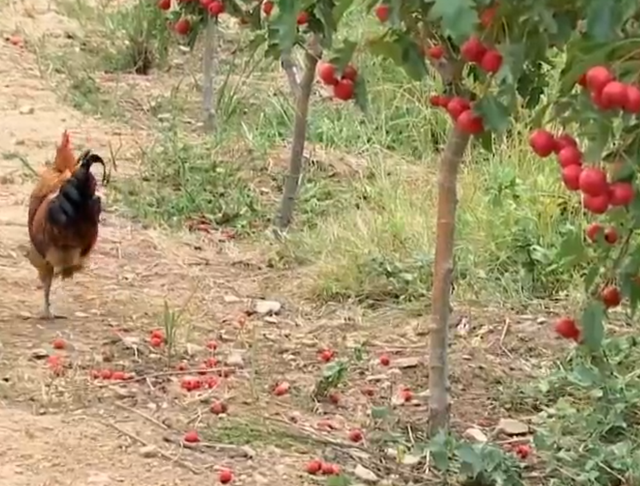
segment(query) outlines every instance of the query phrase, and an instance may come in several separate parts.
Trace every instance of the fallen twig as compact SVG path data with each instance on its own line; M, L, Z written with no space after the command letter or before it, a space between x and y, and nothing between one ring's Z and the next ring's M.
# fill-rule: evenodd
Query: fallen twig
M168 453L156 447L158 454L164 458L173 462L195 474L199 475L204 472L191 464ZM110 422L100 421L103 425L111 427L121 434L147 447L155 447L145 440L123 429L114 423Z

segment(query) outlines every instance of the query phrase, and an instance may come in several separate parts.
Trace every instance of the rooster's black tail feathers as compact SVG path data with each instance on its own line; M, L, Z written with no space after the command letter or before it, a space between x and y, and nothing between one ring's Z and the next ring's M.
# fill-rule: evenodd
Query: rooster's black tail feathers
M96 185L95 179L90 171L91 167L95 162L105 167L104 160L98 155L93 153L89 150L85 150L78 160L79 166L74 173L62 186L57 196L50 203L48 213L48 218L51 223L56 225L65 226L76 222L79 216L85 212L87 208L94 208L96 201L96 197L95 193ZM103 183L106 176L106 171L103 171Z

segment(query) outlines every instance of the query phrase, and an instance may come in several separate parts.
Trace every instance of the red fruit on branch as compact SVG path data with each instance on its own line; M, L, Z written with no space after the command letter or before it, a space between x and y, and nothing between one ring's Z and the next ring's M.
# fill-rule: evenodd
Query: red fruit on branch
M435 94L436 95L431 95L429 99L430 104L435 107L446 107L450 100L447 96L443 95L439 95Z
M485 72L493 74L497 73L500 69L502 65L503 59L502 55L499 51L495 50L488 50L483 56L480 62L480 66Z
M474 112L470 109L464 111L457 117L456 122L456 127L463 132L468 134L475 135L484 132L483 118Z
M262 5L262 10L265 15L265 16L269 17L271 14L273 10L274 6L274 2L270 0L265 0Z
M529 136L529 143L534 152L541 157L547 157L556 149L556 141L553 135L545 129L537 129Z
M610 203L610 198L608 192L598 196L583 195L583 204L584 208L595 214L603 214L609 209Z
M566 188L572 191L579 191L579 179L582 172L582 167L576 164L567 166L562 169L562 180Z
M611 206L627 206L633 201L634 197L634 192L633 185L628 182L614 182L609 186L610 196L610 202Z
M307 24L309 20L309 13L305 11L301 11L298 15L296 20L297 24L297 25L302 26Z
M426 52L428 57L432 58L433 59L438 60L442 58L444 54L444 50L443 46L439 45L436 45L429 47Z
M616 243L619 239L617 230L615 228L611 227L605 230L604 238L606 242L612 245Z
M224 12L224 5L221 1L217 0L212 0L208 7L208 11L211 16L215 18L219 16L220 14Z
M618 81L611 81L605 85L602 91L601 96L602 103L606 106L609 106L613 108L623 108L627 102L627 95L628 91L626 85Z
M604 303L607 308L613 308L618 306L621 302L622 298L619 289L614 285L610 285L602 289L600 296L603 303Z
M469 101L463 98L457 96L450 99L446 107L447 111L453 120L457 120L458 117L464 112L470 109L470 105Z
M335 98L345 101L352 99L354 94L354 83L349 79L343 78L336 83L333 88L333 93Z
M636 114L640 113L640 90L638 87L631 85L627 85L627 90L625 103L623 107L624 111L629 113Z
M336 70L335 66L329 63L321 61L318 65L317 71L319 79L326 85L335 85L339 81L336 76Z
M571 146L567 146L558 152L558 161L561 167L565 168L572 165L582 165L582 153L577 147Z
M485 29L490 27L494 20L498 7L497 2L496 4L485 9L484 9L480 15L480 23Z
M381 23L385 23L389 19L390 9L389 5L383 4L379 5L375 8L375 13L378 19Z
M472 36L466 41L461 45L460 51L462 58L469 62L476 63L480 62L487 51L487 48L477 36Z
M579 182L580 184L580 190L586 195L595 197L608 193L608 188L607 175L602 169L591 167L587 167L581 173Z
M596 242L599 234L602 233L604 229L602 225L596 222L595 222L588 225L585 231L585 234L590 241L595 242Z
M613 81L614 78L609 69L603 66L595 66L586 71L586 85L589 90L593 92L600 93L609 82Z
M159 0L157 4L158 8L159 8L166 11L170 9L171 7L171 0Z
M558 153L563 149L567 147L571 147L578 148L578 144L574 137L566 133L561 135L555 139L556 145L555 152Z
M355 83L356 79L357 79L358 73L356 69L353 65L349 64L344 68L342 75L343 80L344 79L348 79Z
M185 18L181 18L176 22L174 26L174 30L177 34L182 35L186 35L190 32L191 28L191 24L189 20Z

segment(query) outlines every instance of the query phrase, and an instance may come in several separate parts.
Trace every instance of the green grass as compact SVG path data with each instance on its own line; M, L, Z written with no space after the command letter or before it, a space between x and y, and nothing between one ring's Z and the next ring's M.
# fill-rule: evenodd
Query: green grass
M245 49L232 50L247 37L235 27L224 31L218 81L218 129L215 135L201 133L200 93L192 75L199 72L200 46L191 56L177 55L170 46L173 42L158 11L140 0L119 10L91 6L83 0L63 3L66 14L80 21L87 33L81 52L69 57L64 50L42 55L66 76L66 92L75 107L108 117L141 120L160 135L141 155L141 175L118 184L118 201L130 215L149 223L178 227L201 217L218 226L232 226L247 234L266 229L277 208L292 130L293 109L289 92L278 66ZM323 300L353 300L370 305L402 304L423 309L430 292L436 216L438 154L444 143L449 122L444 115L428 106L428 96L440 88L433 82L413 83L397 67L360 51L354 60L361 74L366 77L371 109L366 117L351 104L313 97L308 133L311 162L306 171L296 211L296 222L285 245L276 248L274 265L305 265L310 275L308 294ZM460 180L456 254L456 290L463 297L515 302L552 296L571 289L576 277L555 263L564 232L583 223L578 201L566 196L555 162L534 157L527 145L527 113L518 113L518 123L490 156L474 144L466 157ZM159 87L152 95L116 81L106 86L98 81L104 73L136 71L140 43L146 46ZM351 38L382 28L356 6L346 17ZM166 68L180 58L181 75L177 78ZM131 108L135 92L143 109Z

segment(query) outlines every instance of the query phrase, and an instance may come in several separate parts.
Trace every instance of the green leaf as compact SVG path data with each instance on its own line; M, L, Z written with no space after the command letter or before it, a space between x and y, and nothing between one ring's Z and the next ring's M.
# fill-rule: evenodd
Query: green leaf
M585 292L588 293L595 282L596 278L600 275L601 267L598 263L590 267L586 274L584 278L584 284Z
M396 65L401 66L402 64L402 48L395 42L386 38L387 34L385 34L379 37L366 40L365 43L370 52L374 55L387 58L393 61Z
M343 475L341 474L342 475L333 476L329 476L329 477L326 482L327 486L348 486L352 484L352 483L348 476Z
M479 22L478 14L475 8L475 3L471 0L435 0L433 5L429 13L429 17L433 20L441 20L442 34L450 36L457 42L465 40L475 31L475 27Z
M378 406L373 406L370 410L371 418L375 420L380 420L385 418L389 416L390 414L390 410L388 407Z
M602 302L594 300L588 304L584 310L580 321L581 323L583 339L584 344L593 352L598 352L601 348L604 335L604 321L606 313L605 308Z
M401 54L401 58L402 66L407 74L413 79L417 81L420 81L426 77L428 73L422 48L412 39L407 37L404 37L400 39L402 49Z
M435 466L440 472L446 472L449 467L449 459L448 440L444 431L439 431L430 441L428 447Z
M368 96L367 91L366 82L364 77L359 75L356 79L354 87L354 101L356 105L363 113L367 114L369 106L368 103Z
M587 255L587 253L582 232L574 229L567 233L561 242L558 250L556 254L556 258L565 264L570 267L575 265L583 261Z
M474 103L474 111L481 115L486 129L499 134L503 133L508 129L511 124L511 114L509 108L493 95L488 95Z
M617 36L617 30L619 23L614 19L615 11L615 3L620 3L607 0L593 0L588 3L586 21L586 31L589 36L595 40L604 42L614 40Z
M295 44L297 39L297 18L300 8L299 2L295 0L278 0L278 12L270 21L270 30L273 29L278 46L281 52L286 52L291 50Z
M330 57L329 62L334 65L340 74L344 69L351 61L354 53L357 46L357 43L350 40L345 40L342 45L333 50L333 55Z
M629 207L629 221L633 229L640 229L640 197L635 197L631 203Z
M600 376L594 369L590 368L584 364L578 364L568 375L568 379L572 382L579 386L586 388L590 388L597 384L599 380Z
M338 0L333 10L333 18L336 26L338 26L342 18L352 5L354 0Z
M634 316L640 302L640 286L637 280L640 275L640 247L636 246L631 248L622 263L619 273L619 277L620 289L623 296L628 298L629 302L629 308L631 316Z
M457 448L456 452L461 462L461 473L474 478L483 470L483 462L482 457L472 445L463 443Z
M320 20L322 24L322 29L323 35L321 41L322 46L326 49L330 49L333 41L333 34L337 28L333 13L333 0L318 0L315 4L315 11L316 15Z
M482 149L491 154L495 153L494 152L494 147L493 143L494 137L491 131L485 131L478 136L475 137L475 139L479 140L481 145Z

